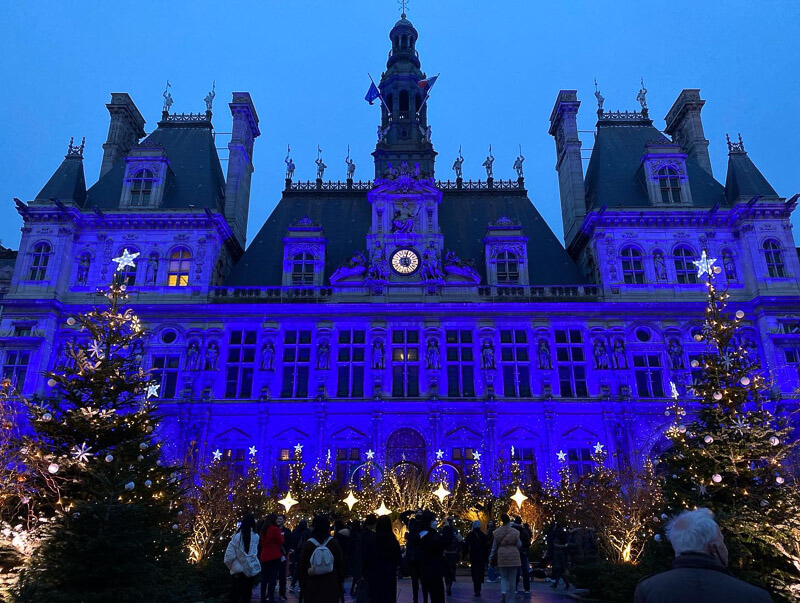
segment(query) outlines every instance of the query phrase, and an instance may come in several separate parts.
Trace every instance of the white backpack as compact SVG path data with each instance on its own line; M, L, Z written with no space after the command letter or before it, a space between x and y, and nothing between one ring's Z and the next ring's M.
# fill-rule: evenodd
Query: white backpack
M310 565L308 573L315 576L329 574L333 572L334 566L334 561L333 554L327 546L332 537L328 537L321 545L316 539L310 537L309 542L313 543L316 547L311 556L310 561Z

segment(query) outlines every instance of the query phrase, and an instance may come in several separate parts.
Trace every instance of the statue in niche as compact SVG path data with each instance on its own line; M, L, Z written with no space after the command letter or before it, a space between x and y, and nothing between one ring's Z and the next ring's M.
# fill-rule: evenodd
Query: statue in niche
M482 368L489 370L495 368L495 352L493 342L489 338L483 339L481 354L482 364Z
M216 342L212 341L208 346L206 353L205 366L205 370L217 370L219 351L218 346Z
M550 347L548 341L543 338L539 340L537 353L538 357L538 368L542 370L549 370L552 368Z
M517 157L513 164L513 168L517 173L518 178L521 179L523 178L523 165L525 158L521 153Z
M462 167L464 160L463 155L462 157L461 147L459 147L459 154L456 158L452 167L454 171L457 179L462 179Z
M593 353L595 361L595 368L600 370L609 369L609 362L607 350L604 342L600 339L595 339L594 344Z
M144 355L144 348L143 344L141 340L134 341L131 351L131 358L133 359L136 366L140 366Z
M373 369L384 369L385 365L384 352L384 348L383 339L378 338L373 342L372 349L372 363Z
M668 352L671 362L672 369L684 369L683 352L683 348L680 342L676 337L669 340Z
M267 371L274 371L275 348L274 343L269 339L264 345L262 349L261 362L261 369Z
M198 369L199 349L197 342L193 341L189 343L186 355L186 370L193 371Z
M392 220L392 228L393 232L404 233L409 233L414 231L414 223L421 209L421 205L419 205L415 212L411 207L408 201L404 201L401 207L396 209Z
M667 279L666 265L662 252L655 252L653 256L654 267L657 281L666 281Z
M613 352L615 367L618 369L626 369L627 365L625 351L625 345L623 340L618 338L614 342Z
M725 274L728 281L737 281L735 265L731 253L727 251L725 251L722 258Z
M84 253L80 256L77 274L77 284L82 285L86 285L88 281L88 278L91 261L89 254Z
M325 337L319 341L317 349L317 370L327 370L329 363L329 344L327 339Z
M157 277L159 259L157 253L151 253L148 259L145 272L145 285L155 285Z
M436 338L430 338L428 341L426 351L426 365L427 369L434 370L440 369L440 354L438 342Z

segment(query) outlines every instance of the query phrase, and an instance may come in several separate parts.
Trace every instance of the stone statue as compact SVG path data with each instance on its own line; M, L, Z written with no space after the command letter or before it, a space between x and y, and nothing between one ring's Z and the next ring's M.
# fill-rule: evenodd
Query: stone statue
M329 345L327 339L323 338L318 344L317 353L317 370L327 370L329 362Z
M666 281L667 279L666 266L665 261L661 252L655 252L653 256L654 268L655 268L656 278L659 281Z
M596 78L594 81L595 85L595 92L594 94L597 100L598 113L603 113L603 105L605 99L600 92L598 86Z
M593 353L595 361L595 368L601 370L609 368L608 354L604 342L597 338L594 343Z
M613 353L614 357L615 367L618 369L626 369L627 365L625 353L625 347L624 343L622 339L616 339L614 343Z
M494 346L491 340L487 338L483 341L481 353L482 364L482 368L489 370L495 368L495 353Z
M219 352L217 343L212 341L208 346L206 353L205 366L205 370L217 370L217 367Z
M136 366L140 366L144 355L144 346L141 340L136 340L132 346L131 351L131 356Z
M293 178L296 166L290 156L290 149L287 145L287 155L285 159L285 163L287 167L286 170L286 179L291 179Z
M426 141L431 142L432 140L432 126L428 125L425 130L425 137Z
M348 156L345 161L347 166L347 179L352 181L356 167L355 162Z
M208 113L212 112L212 107L215 96L216 96L215 91L215 80L212 84L212 90L208 93L204 99L204 101L206 104L206 109Z
M523 163L525 159L521 153L516 159L513 165L513 169L516 170L518 178L521 179L523 178Z
M367 276L369 280L384 281L388 279L390 274L388 261L384 258L379 258L374 261L370 267Z
M490 144L489 154L486 159L481 165L486 168L487 179L493 178L493 166L494 158L492 154L491 146Z
M262 349L261 365L261 369L267 371L274 371L275 347L272 341L268 340L265 344Z
M459 154L456 158L452 167L455 173L457 179L462 179L462 167L464 159L461 153L461 149L459 149Z
M407 233L413 232L415 219L418 215L421 208L421 205L417 207L416 211L413 211L408 201L404 201L401 207L395 210L394 216L392 220L392 232Z
M88 281L88 277L91 261L89 255L85 253L80 257L78 269L77 274L77 284L82 285L86 285Z
M187 349L186 360L186 370L192 371L197 370L198 366L199 355L199 351L198 346L196 342L192 341L189 345Z
M731 254L727 250L723 255L722 259L726 277L730 281L737 281L735 265Z
M373 369L384 369L384 345L382 339L378 338L373 342L372 349L372 363Z
M443 276L438 257L434 244L432 242L423 252L421 276L421 280L425 281L432 280L439 280L443 279Z
M164 101L162 111L169 112L170 109L174 102L171 93L168 91L171 86L168 79L165 90L162 94Z
M636 100L640 103L642 112L646 112L648 108L647 106L646 99L647 89L644 87L643 78L641 80L641 87L637 95Z
M317 167L316 178L319 180L323 180L324 172L327 166L323 161L321 157L319 157L314 161Z
M538 368L542 370L549 370L552 368L551 359L551 354L549 344L546 339L543 338L539 340L538 347Z
M145 273L145 284L150 285L155 285L157 277L159 260L157 254L153 253L149 257L147 263Z
M669 341L668 352L671 361L672 369L684 369L683 352L683 348L680 342L677 338L674 338Z
M438 342L435 338L430 338L427 343L426 356L426 365L427 369L434 370L440 369L440 354Z

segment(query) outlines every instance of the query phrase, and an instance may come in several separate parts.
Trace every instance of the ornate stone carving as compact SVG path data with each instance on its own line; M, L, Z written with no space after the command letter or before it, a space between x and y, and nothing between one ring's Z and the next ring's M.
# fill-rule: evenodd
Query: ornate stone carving
M433 337L428 339L426 351L426 368L430 370L440 370L440 353L438 340Z

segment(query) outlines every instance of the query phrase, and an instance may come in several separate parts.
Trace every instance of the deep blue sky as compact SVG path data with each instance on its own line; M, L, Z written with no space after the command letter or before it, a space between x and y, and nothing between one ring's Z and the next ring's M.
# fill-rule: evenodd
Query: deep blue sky
M226 105L233 90L250 90L260 116L262 135L256 143L248 241L252 239L278 200L283 183L285 146L291 142L298 178L312 179L317 144L322 146L330 178L344 178L346 148L349 143L358 168L356 177L369 178L379 111L364 102L369 70L377 79L385 65L389 29L400 16L395 0L193 1L140 1L133 4L99 1L25 2L0 0L0 67L4 91L0 97L0 149L6 166L0 184L0 237L4 245L17 248L21 223L11 198L32 199L61 161L70 136L86 136L86 182L96 181L108 126L107 102L111 91L130 93L152 130L159 119L165 79L172 80L173 111L200 111L213 79L217 85L214 123L219 132L230 132L230 116ZM767 1L578 2L443 0L411 0L408 15L421 34L418 45L424 70L430 75L442 72L428 107L434 143L440 155L436 176L447 179L460 143L463 147L465 178L486 177L480 165L490 142L495 150L495 177L510 178L518 143L522 143L530 198L559 237L562 231L552 138L547 135L549 117L558 89L576 88L583 103L578 122L583 131L595 127L593 78L598 78L608 109L635 109L640 76L644 76L651 113L657 127L682 88L699 87L707 102L703 115L715 176L724 183L727 155L724 134L741 132L750 156L783 197L800 191L797 145L800 132L800 3ZM593 140L591 133L583 133L586 157Z

